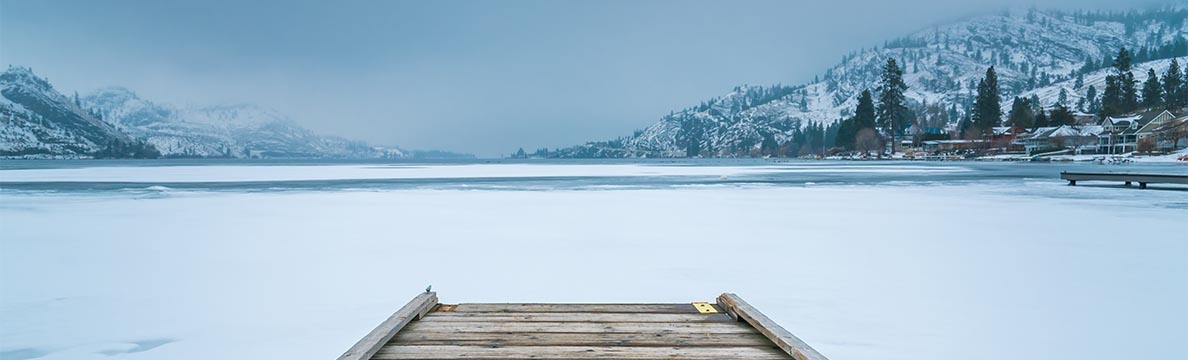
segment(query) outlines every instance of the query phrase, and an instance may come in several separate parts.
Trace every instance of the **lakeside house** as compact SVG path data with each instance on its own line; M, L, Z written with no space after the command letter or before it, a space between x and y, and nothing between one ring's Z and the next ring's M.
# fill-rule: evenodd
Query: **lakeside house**
M1094 124L1080 122L1076 125L1066 125L1037 128L1017 135L1011 144L1021 146L1028 154L1065 150L1074 154L1123 154L1138 151L1151 151L1168 152L1188 147L1188 116L1175 114L1166 110L1158 110L1124 116L1108 117Z
M917 139L926 136L933 138L915 142L915 150L933 153L982 149L994 149L1007 152L1024 152L1028 154L1055 153L1074 154L1125 154L1135 152L1171 152L1188 147L1188 111L1181 115L1165 109L1121 116L1109 117L1099 120L1090 120L1090 115L1078 114L1074 124L1027 129L995 126L985 139L960 139L956 127L950 124L945 129L914 129ZM932 132L940 130L948 133L948 139L937 139ZM903 140L902 148L910 149L909 140Z
M1015 140L1015 144L1021 144L1026 152L1030 154L1047 150L1066 149L1071 150L1076 154L1089 154L1098 153L1099 135L1102 131L1102 126L1098 125L1060 125L1062 126L1038 128L1030 132L1022 134Z
M1108 117L1102 120L1101 124L1102 130L1098 137L1098 153L1107 154L1119 154L1131 152L1138 150L1138 140L1142 138L1153 136L1156 129L1176 119L1175 115L1166 110L1161 110L1120 117Z

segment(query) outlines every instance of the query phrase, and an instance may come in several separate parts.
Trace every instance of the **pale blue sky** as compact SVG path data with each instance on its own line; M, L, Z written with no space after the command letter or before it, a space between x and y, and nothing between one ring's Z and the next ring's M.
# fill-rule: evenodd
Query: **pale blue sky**
M278 109L314 131L409 148L457 150L488 156L509 153L520 147L557 147L626 135L657 120L662 115L724 93L739 84L799 83L810 80L847 52L963 16L1034 5L1042 8L1087 9L1142 5L1114 0L1010 0L959 2L943 0L717 1L102 1L0 0L0 63L30 66L64 93L84 93L103 86L126 86L148 99L181 105L247 101Z

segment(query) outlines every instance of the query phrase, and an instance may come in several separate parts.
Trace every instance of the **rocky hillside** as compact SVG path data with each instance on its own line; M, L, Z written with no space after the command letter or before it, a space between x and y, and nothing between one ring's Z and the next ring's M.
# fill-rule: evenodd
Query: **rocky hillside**
M71 157L94 156L110 152L114 149L132 146L138 142L114 126L99 119L97 115L85 109L78 103L56 91L49 82L34 75L29 68L14 67L0 75L0 156L36 156L49 157L58 156Z
M594 142L554 152L550 156L579 157L686 156L689 141L699 141L700 156L728 156L747 153L766 141L783 144L792 140L794 132L811 122L828 124L850 115L861 91L875 87L887 58L895 58L903 66L909 105L916 113L923 113L931 106L963 113L971 106L978 78L992 65L997 69L1004 110L1014 96L1038 95L1046 106L1054 103L1061 87L1065 88L1070 107L1085 95L1087 87L1100 78L1110 59L1122 46L1137 52L1136 77L1145 79L1145 61L1188 55L1188 21L1188 7L1116 13L1021 10L970 18L923 30L876 47L850 53L813 82L795 86L740 86L724 95L662 117L660 121L630 136L610 141Z
M406 154L398 149L388 149L370 146L362 142L319 135L297 125L280 113L249 104L180 108L156 103L142 99L131 91L123 88L104 88L80 99L82 106L93 110L111 124L133 136L145 139L167 156L181 157L402 157Z
M278 112L247 104L182 108L151 102L124 88L107 88L83 97L68 97L55 90L50 83L25 67L11 67L0 75L0 156L34 158L145 157L217 157L240 158L254 157L345 158L397 158L415 155L396 148L371 146L363 142L319 135L299 126Z

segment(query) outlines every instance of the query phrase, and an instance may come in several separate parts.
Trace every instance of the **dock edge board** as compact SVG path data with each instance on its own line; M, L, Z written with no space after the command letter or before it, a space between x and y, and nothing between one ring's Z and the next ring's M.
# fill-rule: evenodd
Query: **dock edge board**
M715 305L735 320L745 322L757 330L781 350L796 360L829 360L806 343L783 328L754 307L733 293L723 293L718 297ZM365 336L337 359L340 360L369 360L379 352L400 331L413 321L423 317L439 305L436 292L425 292L418 295Z
M422 317L435 307L438 303L436 292L424 292L417 296L374 329L338 358L338 360L369 360L393 337L410 322Z
M735 294L731 293L724 293L717 298L717 304L725 309L728 314L741 321L745 321L758 330L781 349L797 360L829 360L806 343L792 334Z

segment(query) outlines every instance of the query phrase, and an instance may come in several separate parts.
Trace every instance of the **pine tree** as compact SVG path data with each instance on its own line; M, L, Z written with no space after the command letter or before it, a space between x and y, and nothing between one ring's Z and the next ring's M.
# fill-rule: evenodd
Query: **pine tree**
M1114 61L1114 67L1120 92L1118 96L1118 109L1123 113L1133 112L1139 108L1137 85L1137 81L1131 71L1132 55L1126 48L1122 48Z
M849 150L854 150L854 141L857 134L857 122L854 116L841 121L838 127L836 142L837 145Z
M971 116L971 112L967 111L962 118L958 123L958 132L957 137L961 139L966 139L968 132L972 129L972 125L973 121Z
M1068 94L1064 87L1061 87L1058 96L1057 101L1055 105L1067 105L1068 101ZM1038 105L1040 104L1035 104Z
M1188 68L1186 68L1183 75L1180 79L1181 79L1181 87L1178 96L1178 105L1182 107L1188 105Z
M856 108L854 117L859 130L863 128L876 128L876 110L873 102L872 93L868 90L864 90L860 95L858 99L858 104Z
M985 133L1000 123L1002 114L999 102L997 79L994 67L992 66L987 69L985 77L979 81L972 117L972 127L980 133Z
M1072 125L1076 123L1075 117L1071 110L1065 106L1061 105L1054 108L1049 115L1047 119L1049 126Z
M1177 60L1173 59L1166 73L1164 74L1162 83L1166 107L1169 109L1178 109L1184 107L1188 101L1188 92L1185 92L1184 85L1186 82L1180 71L1180 67Z
M1090 85L1087 91L1086 95L1087 103L1084 112L1089 113L1097 113L1100 109L1100 104L1095 85Z
M1098 114L1102 118L1119 115L1125 113L1124 106L1123 91L1121 87L1121 80L1118 75L1107 75L1105 79L1105 87L1101 97L1101 105Z
M1153 69L1149 69L1148 73L1148 77L1144 84L1142 92L1142 106L1148 109L1154 109L1161 106L1163 102L1162 86L1157 75Z
M905 93L907 86L903 81L902 72L894 58L889 58L884 67L882 77L879 84L879 93L880 99L876 112L879 125L886 127L891 135L891 150L894 154L895 146L895 136L899 129L899 120L906 114Z
M1035 118L1032 129L1051 126L1048 116L1045 110L1041 108L1035 116Z
M1008 116L1007 125L1016 131L1031 128L1034 126L1034 114L1029 100L1019 97L1015 97L1012 104L1012 107Z

